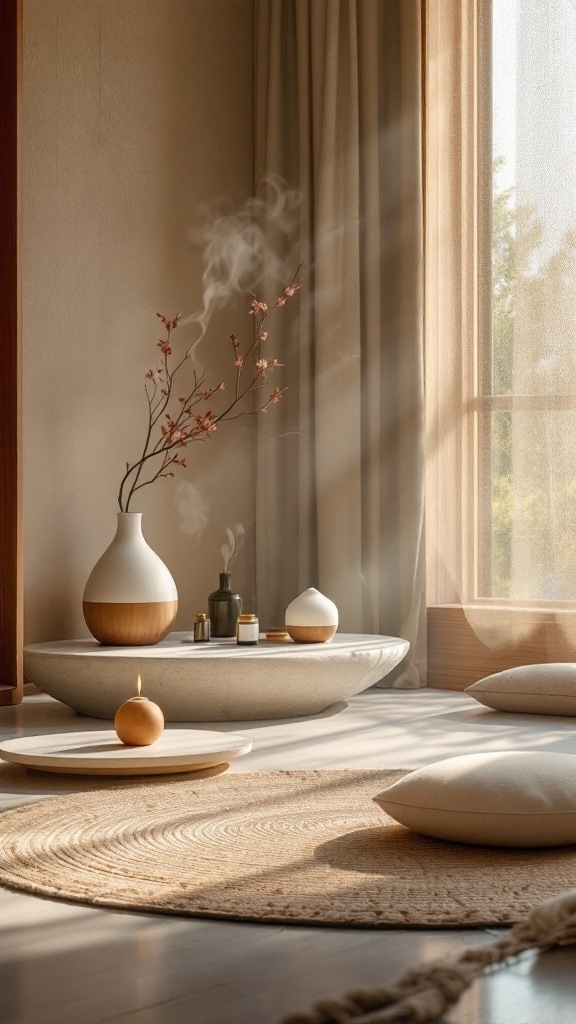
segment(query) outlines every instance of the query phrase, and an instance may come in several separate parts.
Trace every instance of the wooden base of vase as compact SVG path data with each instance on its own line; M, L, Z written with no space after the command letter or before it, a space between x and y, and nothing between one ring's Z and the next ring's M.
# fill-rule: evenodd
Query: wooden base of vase
M173 601L136 603L83 602L84 617L89 630L99 642L105 645L122 646L140 646L156 644L169 633L175 621L178 608L178 600Z
M295 642L300 643L322 643L331 640L336 633L337 629L337 625L331 626L295 626L286 624L286 631Z

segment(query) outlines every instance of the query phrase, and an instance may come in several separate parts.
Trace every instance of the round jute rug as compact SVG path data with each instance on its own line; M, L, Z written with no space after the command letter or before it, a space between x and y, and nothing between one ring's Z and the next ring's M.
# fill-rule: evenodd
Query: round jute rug
M200 916L278 922L354 926L461 926L513 923L541 901L576 885L576 849L502 850L464 846L421 837L388 818L371 798L406 773L401 771L323 770L228 774L127 787L99 789L47 800L6 812L0 816L0 883L29 892L105 906Z

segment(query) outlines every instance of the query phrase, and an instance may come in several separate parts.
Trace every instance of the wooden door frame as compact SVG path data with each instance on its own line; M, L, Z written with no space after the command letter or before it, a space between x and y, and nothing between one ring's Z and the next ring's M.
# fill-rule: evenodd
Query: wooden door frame
M22 482L21 385L22 363L20 235L20 170L22 35L22 0L0 0L0 349L1 355L0 378L0 705L16 704L22 699L23 673L23 570L22 547Z

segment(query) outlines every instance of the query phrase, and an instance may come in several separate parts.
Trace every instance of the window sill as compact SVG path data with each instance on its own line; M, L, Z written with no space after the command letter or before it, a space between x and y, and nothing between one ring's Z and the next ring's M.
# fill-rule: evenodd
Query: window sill
M576 661L576 609L557 608L520 607L502 604L471 605L466 611L459 605L436 605L428 607L428 687L463 690L474 682L486 676L518 665Z

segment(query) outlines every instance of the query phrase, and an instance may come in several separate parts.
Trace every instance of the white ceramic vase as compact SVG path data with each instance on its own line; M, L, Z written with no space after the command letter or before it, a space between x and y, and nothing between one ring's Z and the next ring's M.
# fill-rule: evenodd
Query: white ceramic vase
M83 610L86 623L93 636L103 644L135 646L155 644L168 634L174 623L178 607L178 597L175 582L166 566L145 541L141 527L142 513L119 513L115 538L92 570L86 585L83 598Z
M309 588L292 601L287 607L285 617L286 630L294 641L302 643L312 643L327 642L335 635L338 624L338 610L334 603L314 588Z

